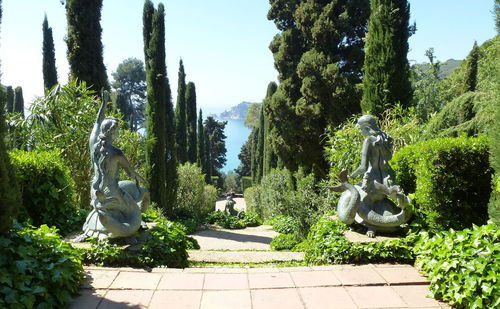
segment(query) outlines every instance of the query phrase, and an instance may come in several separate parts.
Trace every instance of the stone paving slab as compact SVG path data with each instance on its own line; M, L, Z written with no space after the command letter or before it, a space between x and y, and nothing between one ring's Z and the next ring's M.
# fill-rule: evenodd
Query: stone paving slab
M169 269L159 268L148 271L126 268L108 268L86 267L86 282L69 308L194 308L198 309L217 308L251 308L255 309L276 308L328 309L335 308L421 308L436 309L449 308L447 305L427 297L429 282L414 268L408 265L360 265L341 265L288 268L225 268Z

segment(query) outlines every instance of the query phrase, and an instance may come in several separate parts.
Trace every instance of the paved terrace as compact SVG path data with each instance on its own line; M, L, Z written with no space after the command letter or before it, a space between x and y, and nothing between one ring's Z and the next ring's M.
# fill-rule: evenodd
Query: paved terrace
M218 268L154 269L149 272L142 270L127 268L86 268L86 282L79 295L74 300L70 308L182 308L205 309L211 308L222 309L262 309L266 308L283 309L382 308L413 308L428 309L449 308L448 306L426 296L428 292L428 280L419 274L416 269L408 265L397 265L384 264L355 266L351 265L281 268Z

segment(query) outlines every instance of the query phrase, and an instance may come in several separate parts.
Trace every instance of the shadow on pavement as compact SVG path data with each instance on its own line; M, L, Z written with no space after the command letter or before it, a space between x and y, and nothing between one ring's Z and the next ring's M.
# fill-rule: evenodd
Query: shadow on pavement
M221 239L230 240L238 242L252 242L266 244L270 244L272 237L260 236L252 235L248 235L236 233L223 230L206 230L198 232L193 236L214 238Z

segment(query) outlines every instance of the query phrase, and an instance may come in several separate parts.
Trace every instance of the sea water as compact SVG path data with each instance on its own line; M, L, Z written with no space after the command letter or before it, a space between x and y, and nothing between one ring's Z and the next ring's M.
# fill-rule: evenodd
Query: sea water
M251 131L248 127L244 126L244 120L235 120L231 119L223 120L217 119L220 121L227 121L227 124L225 128L224 132L226 136L226 150L227 148L226 159L227 159L226 164L221 170L226 173L235 169L239 166L240 162L238 155L240 153L242 145L246 142Z

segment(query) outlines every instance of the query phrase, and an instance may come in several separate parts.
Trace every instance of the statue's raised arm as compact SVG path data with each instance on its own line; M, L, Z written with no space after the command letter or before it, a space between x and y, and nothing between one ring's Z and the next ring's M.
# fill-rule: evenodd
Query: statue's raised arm
M96 142L101 130L100 128L106 112L107 99L106 98L106 92L103 91L102 98L102 102L98 112L96 120L89 138L89 147L91 152L93 152L93 146ZM91 157L93 157L92 154Z

